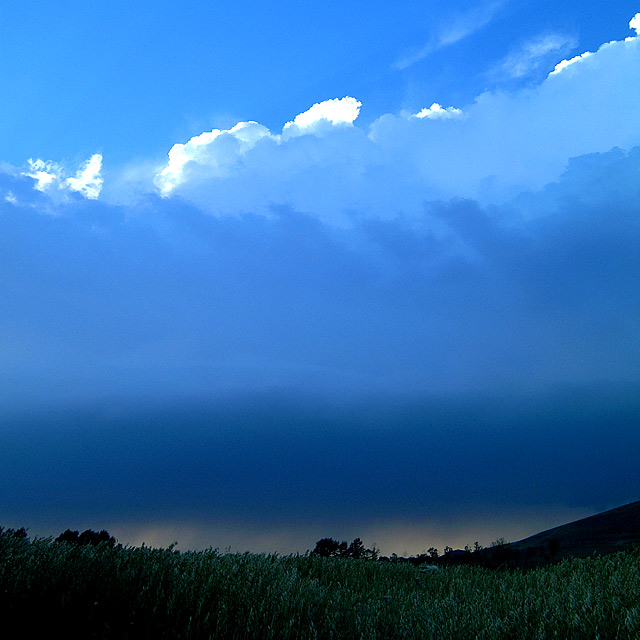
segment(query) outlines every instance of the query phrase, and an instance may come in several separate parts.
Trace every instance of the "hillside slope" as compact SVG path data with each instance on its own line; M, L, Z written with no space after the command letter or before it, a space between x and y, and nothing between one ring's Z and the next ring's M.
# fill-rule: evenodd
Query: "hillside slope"
M563 525L547 530L505 546L510 550L522 552L532 548L547 547L551 544L557 546L556 558L571 557L586 557L596 553L602 555L627 549L636 544L640 544L640 500L632 503ZM550 543L554 539L558 543Z

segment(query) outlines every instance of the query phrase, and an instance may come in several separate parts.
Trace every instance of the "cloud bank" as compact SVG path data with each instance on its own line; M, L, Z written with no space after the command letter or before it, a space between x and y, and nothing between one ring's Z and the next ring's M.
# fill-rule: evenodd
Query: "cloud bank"
M128 173L137 177L132 182L125 172L111 171L111 184L103 185L101 154L95 154L73 174L55 162L32 159L22 173L33 180L35 189L62 197L73 192L94 200L102 194L110 202L130 202L145 191L155 190L164 197L177 197L215 215L254 213L268 216L272 206L287 206L341 227L350 226L354 216L390 219L400 215L420 218L424 201L461 197L475 199L485 205L503 204L523 191L535 191L560 177L570 158L617 147L628 150L640 144L640 92L640 40L637 14L628 24L637 34L624 40L605 43L597 52L586 52L554 64L552 59L573 44L567 37L553 34L529 42L507 58L494 72L509 78L528 74L531 69L547 67L553 69L539 85L513 91L497 89L480 94L472 104L442 106L438 102L406 112L383 115L368 123L359 123L361 102L350 96L321 101L288 121L278 133L255 121L242 121L229 128L206 131L171 146L166 163L150 173L147 166Z
M0 202L0 266L5 278L1 324L7 347L0 356L4 401L33 394L32 378L51 381L38 392L53 397L71 394L195 393L296 386L309 390L370 389L444 391L518 387L539 389L555 384L637 380L638 344L638 212L640 148L576 157L558 182L499 206L486 207L468 198L423 203L421 216L387 218L352 216L350 227L339 227L291 207L272 207L266 215L213 216L179 199L153 196L135 206L116 206L82 198L51 206L57 215L48 217L22 202L31 178L18 176L4 182L4 189L17 197Z
M537 190L560 177L570 158L594 152L605 152L616 146L628 150L640 143L640 37L606 43L595 53L588 52L556 64L554 70L537 86L514 91L498 90L482 93L472 104L442 107L438 102L409 114L386 114L367 124L359 125L360 102L350 97L320 102L284 125L282 132L274 133L256 122L241 122L230 129L205 132L171 148L167 165L158 171L154 181L162 194L178 196L213 214L254 212L267 215L271 205L285 205L341 226L350 225L353 214L389 219L401 214L420 216L422 201L458 197L477 199L485 204L501 204L523 191ZM552 58L571 45L565 37L549 36L529 44L505 61L500 72L512 77L524 74L544 61L547 68L554 68ZM629 26L638 24L635 16Z

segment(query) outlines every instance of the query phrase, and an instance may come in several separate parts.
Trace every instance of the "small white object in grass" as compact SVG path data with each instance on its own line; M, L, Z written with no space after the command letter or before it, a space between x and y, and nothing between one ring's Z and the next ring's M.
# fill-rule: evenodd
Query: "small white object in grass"
M438 566L432 565L423 565L419 570L420 573L431 573L438 572L439 570Z

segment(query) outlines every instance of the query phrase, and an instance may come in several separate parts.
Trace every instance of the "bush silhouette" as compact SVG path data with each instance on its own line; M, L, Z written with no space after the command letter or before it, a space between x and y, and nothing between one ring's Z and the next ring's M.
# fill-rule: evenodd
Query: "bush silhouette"
M19 539L27 539L27 532L24 527L17 529L9 528L5 530L3 527L0 527L0 535L4 535L12 537Z

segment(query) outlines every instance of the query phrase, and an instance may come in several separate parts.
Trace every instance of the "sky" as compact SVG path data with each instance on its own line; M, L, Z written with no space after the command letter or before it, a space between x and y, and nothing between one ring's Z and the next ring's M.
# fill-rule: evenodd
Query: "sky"
M0 526L26 527L33 536L55 536L65 529L106 529L123 543L281 553L304 552L322 537L362 540L389 555L521 537L639 499L640 339L640 4L529 1L292 3L56 2L8 3L0 27Z

